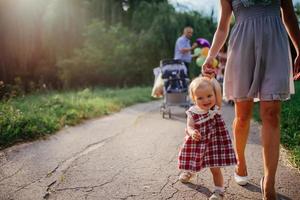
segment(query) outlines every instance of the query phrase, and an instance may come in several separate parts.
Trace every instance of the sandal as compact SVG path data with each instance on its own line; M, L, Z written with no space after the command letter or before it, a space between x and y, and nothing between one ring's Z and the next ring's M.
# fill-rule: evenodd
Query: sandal
M179 181L183 182L181 183L185 183L189 182L189 181L191 178L193 174L190 172L182 172L179 177Z

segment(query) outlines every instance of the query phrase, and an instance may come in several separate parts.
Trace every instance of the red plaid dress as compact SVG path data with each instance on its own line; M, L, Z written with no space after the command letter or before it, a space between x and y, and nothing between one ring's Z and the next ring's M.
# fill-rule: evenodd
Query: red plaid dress
M216 109L206 112L201 110L195 106L192 106L186 113L190 120L193 120L194 124L194 128L199 130L201 134L201 140L197 142L193 140L191 136L187 135L183 144L180 150L178 159L179 169L188 171L197 172L204 168L231 166L236 164L236 159L234 151L232 145L231 140L224 121L222 117Z

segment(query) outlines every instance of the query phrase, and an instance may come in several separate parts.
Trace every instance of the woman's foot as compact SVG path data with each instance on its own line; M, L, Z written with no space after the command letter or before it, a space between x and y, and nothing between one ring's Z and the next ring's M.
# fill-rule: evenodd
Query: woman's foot
M260 181L260 186L262 195L262 199L264 200L265 199L264 196L264 177L262 177Z
M234 179L236 183L242 186L246 185L248 183L249 179L248 177L246 167L242 174L240 172L239 174L238 166L235 170L234 175Z
M189 182L193 175L193 173L189 172L182 172L179 177L178 179L183 183L185 183Z
M262 177L260 181L260 186L262 195L262 199L265 200L277 200L279 199L277 195L276 194L275 190L274 188L272 193L267 193L265 189L265 177Z

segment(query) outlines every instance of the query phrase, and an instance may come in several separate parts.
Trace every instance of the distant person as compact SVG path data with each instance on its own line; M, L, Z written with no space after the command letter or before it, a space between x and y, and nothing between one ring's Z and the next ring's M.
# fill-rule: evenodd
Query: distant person
M280 122L281 102L289 99L294 90L292 78L292 63L288 38L289 34L297 53L294 63L295 74L300 72L300 35L297 18L295 14L292 0L220 0L221 6L220 18L210 51L203 66L202 74L210 77L213 71L212 62L228 36L232 12L235 17L235 24L230 35L228 48L227 61L225 69L224 84L224 96L235 101L235 118L233 122L233 131L236 154L238 162L234 174L234 179L239 185L243 185L247 184L249 180L245 153L253 107L254 98L260 100L260 115L262 123L261 130L264 174L260 181L262 197L265 200L274 200L278 198L276 194L275 186L276 174L279 156L280 142Z
M189 181L195 173L205 168L209 168L212 174L215 187L212 195L208 200L222 200L224 193L224 182L221 167L236 165L236 158L229 134L224 121L220 113L220 108L222 101L221 89L219 84L214 78L210 79L206 77L197 77L191 83L189 89L190 97L194 104L194 106L190 107L186 113L187 115L187 124L185 141L180 150L178 161L179 167L182 171L179 177L179 180L184 183Z
M188 77L190 75L190 71L189 66L192 60L192 51L197 47L197 43L194 43L191 47L191 42L190 40L193 34L193 28L188 26L184 28L182 36L180 36L177 40L175 45L174 58L175 59L183 61L187 68Z

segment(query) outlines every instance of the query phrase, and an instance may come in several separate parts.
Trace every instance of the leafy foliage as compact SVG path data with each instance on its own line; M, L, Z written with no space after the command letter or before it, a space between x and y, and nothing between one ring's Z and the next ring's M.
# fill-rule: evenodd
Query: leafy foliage
M174 45L176 40L181 33L184 26L188 25L194 26L197 36L201 35L203 37L212 38L211 32L208 28L214 28L215 24L207 18L203 17L199 14L195 12L191 13L177 13L172 6L166 3L150 3L142 0L136 7L132 14L132 23L128 28L122 24L114 24L109 26L105 23L95 19L88 27L85 33L85 43L83 48L76 50L74 56L63 60L58 63L60 70L60 76L66 87L77 87L83 85L94 85L98 84L111 85L125 85L148 84L153 81L152 69L158 65L161 59L173 57Z
M207 17L195 12L179 13L165 0L125 0L121 1L117 0L46 0L42 2L38 0L29 0L25 3L21 0L0 1L0 24L2 28L0 32L0 48L4 51L0 55L0 80L7 86L15 84L14 78L18 77L21 81L24 92L31 92L33 86L41 89L45 84L47 88L59 88L63 86L72 88L84 85L127 85L148 84L153 81L152 68L156 67L161 59L173 57L174 42L181 33L184 26L189 25L195 27L195 35L211 39L215 24ZM126 12L122 6L127 5L129 9Z

